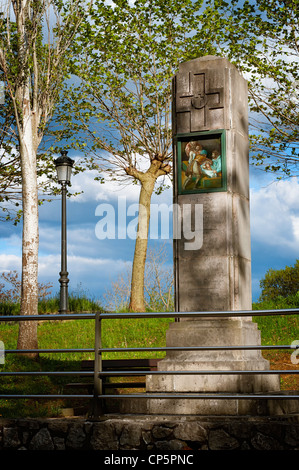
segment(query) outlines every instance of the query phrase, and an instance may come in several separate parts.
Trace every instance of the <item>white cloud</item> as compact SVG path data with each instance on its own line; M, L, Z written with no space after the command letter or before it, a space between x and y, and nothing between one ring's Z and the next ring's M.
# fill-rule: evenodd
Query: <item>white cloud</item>
M122 185L118 182L110 181L107 179L103 184L93 179L99 174L95 171L86 171L86 172L76 175L72 179L72 185L69 192L78 192L82 191L84 192L69 201L73 203L81 203L91 201L91 202L102 201L115 200L117 197L125 195L128 200L134 201L138 201L140 189L139 185Z
M277 182L258 190L251 190L251 233L252 239L270 246L276 246L277 249L286 248L298 253L299 241L299 185L296 179Z
M103 201L114 201L121 196L125 196L128 201L133 202L138 202L140 191L140 184L132 184L133 180L129 177L122 182L118 181L113 181L106 176L105 179L105 183L102 184L94 179L94 178L100 174L95 170L89 170L82 173L72 176L72 184L70 188L71 193L79 192L83 191L83 193L75 197L70 199L70 203L79 203ZM137 160L141 171L146 171L149 166L149 158L138 156Z
M93 278L104 269L105 271L105 275L112 274L120 271L128 265L126 261L107 258L96 258L72 255L70 255L67 260L68 264L68 268L71 273L76 276L80 274L83 280L86 273ZM60 255L47 255L39 257L39 273L43 276L47 275L52 276L57 276L57 274L60 269Z
M21 268L21 257L13 254L0 254L0 272L8 271L12 271L15 270L19 272Z
M84 256L88 256L95 252L97 248L96 249L97 240L95 236L95 224L90 227L89 225L83 225L81 228L78 222L78 227L68 227L67 234L67 250L69 256L79 254ZM61 230L59 226L51 226L41 225L39 230L40 240L39 249L40 247L40 253L47 253L51 254L56 253L60 253L61 245Z
M127 270L128 262L122 259L102 258L87 257L70 255L68 258L69 286L70 292L75 289L81 284L84 290L93 295L97 294L100 298L106 288L110 288L112 281L116 279L119 273ZM45 284L49 283L53 285L52 294L59 292L59 275L61 267L61 261L60 254L48 254L39 256L39 282ZM21 278L21 256L10 254L0 254L0 273L16 270Z
M299 216L291 216L291 220L292 222L293 228L295 239L299 241Z
M116 279L117 275L121 272L127 270L128 262L121 259L97 258L78 256L72 256L68 256L69 288L70 291L75 290L80 284L84 290L100 297L103 293L105 289L110 287L112 281ZM53 288L52 293L59 292L59 287L60 255L48 255L39 257L39 281L45 283L49 282L53 284Z

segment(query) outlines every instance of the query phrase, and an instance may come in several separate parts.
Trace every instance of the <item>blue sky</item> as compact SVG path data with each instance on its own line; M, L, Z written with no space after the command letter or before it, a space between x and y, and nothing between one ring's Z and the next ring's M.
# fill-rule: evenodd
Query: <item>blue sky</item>
M84 190L83 194L67 201L68 231L68 267L70 282L69 287L71 291L83 291L95 299L101 299L105 290L111 288L111 282L131 264L134 251L134 240L127 237L123 239L99 239L96 235L96 226L100 219L96 214L97 206L106 203L114 205L116 217L119 196L126 198L126 207L138 202L139 188L134 185L123 188L111 182L104 184L94 181L92 171L73 176L71 191ZM259 295L259 282L269 268L277 269L294 264L299 255L299 186L297 178L276 182L275 177L251 166L250 177L251 236L252 254L252 296L255 301ZM40 208L40 241L39 264L39 281L45 283L51 282L53 286L52 293L59 292L60 250L60 196ZM16 227L7 222L2 222L0 234L0 271L14 270L21 271L21 225ZM149 244L153 248L163 242L168 255L168 264L172 266L172 239L150 239ZM164 203L172 205L172 189L164 191L160 196L154 196L152 202L159 204ZM127 217L127 223L133 223L135 216Z
M299 208L298 204L299 196L299 186L297 177L278 182L273 179L273 176L266 177L264 173L256 169L251 172L250 184L251 192L251 221L252 275L252 289L254 301L259 292L259 281L264 275L269 268L278 269L283 268L287 265L293 265L299 255Z
M109 203L116 207L119 195L126 196L127 206L138 201L138 186L132 186L122 189L112 183L102 184L94 181L92 171L72 177L72 191L84 190L84 194L69 200L67 205L68 215L68 266L70 282L69 289L75 291L80 288L95 299L100 299L120 273L124 272L132 262L134 250L134 240L129 238L100 240L96 235L96 229L99 218L96 214L96 209L100 204ZM276 182L273 175L266 175L263 171L251 167L250 175L252 268L252 296L255 301L260 293L259 282L269 268L277 269L294 264L299 255L299 186L297 178ZM39 264L39 281L43 283L52 282L54 294L59 291L60 251L60 197L40 208L40 241ZM16 227L10 223L0 223L0 271L21 270L21 223ZM162 243L166 245L169 266L172 266L172 240L149 240L149 245L154 247ZM154 203L172 204L172 189L152 198Z

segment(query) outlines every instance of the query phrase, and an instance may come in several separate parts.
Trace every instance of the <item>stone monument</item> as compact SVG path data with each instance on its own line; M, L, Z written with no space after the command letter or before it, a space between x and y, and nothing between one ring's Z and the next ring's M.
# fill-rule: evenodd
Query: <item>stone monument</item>
M174 222L183 224L185 211L191 210L193 241L184 237L184 227L178 226L181 236L174 239L175 289L176 312L198 312L251 310L251 266L249 190L248 107L247 82L226 58L207 56L182 63L173 82L174 201L182 216ZM154 393L201 394L215 394L215 398L201 399L148 399L148 410L153 413L206 414L239 414L256 413L262 402L251 400L217 399L217 393L229 393L240 394L274 392L280 389L279 376L267 374L179 375L166 374L147 376L147 392ZM166 346L252 346L261 344L260 333L251 317L211 318L185 317L170 325L166 338ZM269 364L257 349L241 350L189 351L171 351L159 362L158 369L162 371L189 370L225 371L268 370Z

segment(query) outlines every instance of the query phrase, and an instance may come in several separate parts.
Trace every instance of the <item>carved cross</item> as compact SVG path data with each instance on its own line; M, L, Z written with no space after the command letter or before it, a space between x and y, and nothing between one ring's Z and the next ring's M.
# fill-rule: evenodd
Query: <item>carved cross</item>
M178 73L176 77L176 113L182 113L191 112L191 122L197 123L198 129L210 127L210 114L212 110L220 109L224 109L224 87L212 88L210 85L210 70L203 70L197 73Z

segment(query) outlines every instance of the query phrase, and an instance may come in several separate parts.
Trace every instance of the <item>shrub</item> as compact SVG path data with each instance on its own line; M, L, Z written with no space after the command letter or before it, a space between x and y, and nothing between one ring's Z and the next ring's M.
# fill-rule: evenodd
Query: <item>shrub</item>
M296 295L299 290L299 260L296 260L295 266L287 266L283 269L278 270L270 269L267 272L264 278L260 282L260 286L262 290L260 298L261 302L274 300L285 298L289 298L290 302L294 302L298 304L298 300L296 299ZM284 308L290 308L289 306Z

